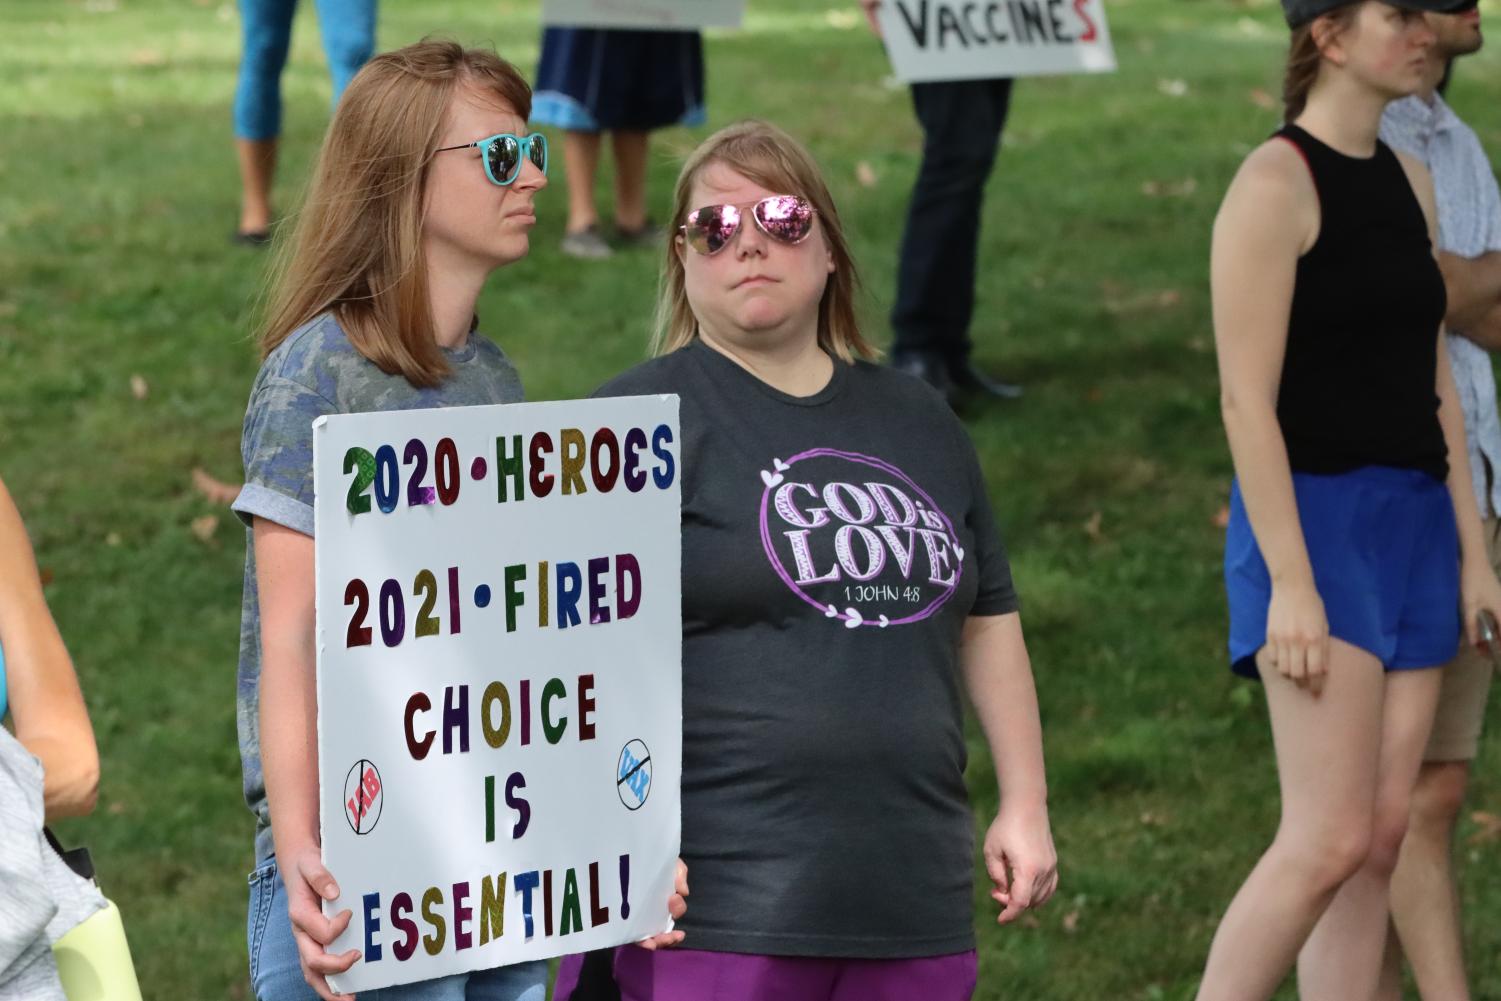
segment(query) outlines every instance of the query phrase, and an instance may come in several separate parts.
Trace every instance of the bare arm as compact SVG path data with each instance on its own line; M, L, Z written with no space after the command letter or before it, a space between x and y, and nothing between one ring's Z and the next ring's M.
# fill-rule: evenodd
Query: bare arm
M1501 301L1494 304L1474 321L1465 327L1452 329L1452 332L1464 337L1487 351L1501 352Z
M1446 287L1448 302L1445 322L1448 327L1460 331L1467 331L1501 303L1501 252L1492 251L1473 258L1468 258L1442 251L1437 256Z
M19 513L4 485L0 482L0 644L6 656L6 684L16 738L43 763L45 777L43 794L47 819L88 814L95 805L99 774L99 762L95 739L72 663L45 599L33 552Z
M961 666L966 689L988 744L1000 791L1000 810L985 839L984 852L987 870L996 886L991 895L1004 907L998 919L1004 924L1025 909L1042 905L1057 887L1056 856L1049 825L1041 727L1034 680L1018 613L995 616L970 616L965 623L960 652Z
M261 620L262 660L259 701L262 764L278 855L285 849L319 843L314 632L314 551L311 537L257 517L254 524L258 596Z
M359 954L356 949L335 957L323 951L348 925L352 912L344 910L331 921L323 917L318 897L334 900L339 894L332 876L322 866L320 849L315 636L314 543L310 536L257 517L253 529L262 647L259 698L260 743L263 772L277 858L288 893L288 909L305 976L322 998L333 998L325 976L347 970Z
M1213 316L1220 377L1223 420L1246 511L1273 584L1264 654L1269 664L1292 679L1319 692L1326 667L1328 626L1316 588L1296 504L1288 455L1276 412L1298 256L1315 242L1319 220L1317 196L1299 153L1287 143L1275 139L1252 153L1233 180L1215 222L1211 256Z

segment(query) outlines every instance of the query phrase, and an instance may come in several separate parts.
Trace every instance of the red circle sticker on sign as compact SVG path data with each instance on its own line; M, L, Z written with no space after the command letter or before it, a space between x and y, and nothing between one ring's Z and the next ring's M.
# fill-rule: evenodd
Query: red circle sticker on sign
M361 759L349 771L344 786L344 811L346 819L357 836L367 834L374 829L379 819L383 803L383 788L378 771L371 760Z

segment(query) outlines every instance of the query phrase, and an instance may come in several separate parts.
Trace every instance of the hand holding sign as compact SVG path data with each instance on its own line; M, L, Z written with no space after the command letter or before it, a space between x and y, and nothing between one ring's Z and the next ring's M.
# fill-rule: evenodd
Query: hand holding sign
M351 949L341 954L330 954L326 950L348 927L353 913L346 909L330 918L324 916L320 906L322 900L332 900L338 897L338 888L332 876L322 864L318 848L313 844L284 858L277 856L287 894L288 913L304 976L317 994L326 1001L335 1001L336 997L326 981L328 976L345 972L359 959L359 950Z
M687 910L686 898L689 894L687 879L687 865L679 858L676 864L674 883L674 891L668 902L668 910L671 918L675 921L683 917ZM685 933L678 930L672 930L642 940L636 945L649 951L675 946L684 941Z

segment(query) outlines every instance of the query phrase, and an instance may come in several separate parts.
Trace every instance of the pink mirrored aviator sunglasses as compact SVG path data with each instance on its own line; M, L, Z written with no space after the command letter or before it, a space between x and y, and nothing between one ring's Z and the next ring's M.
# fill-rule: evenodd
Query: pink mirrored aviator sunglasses
M769 237L783 244L796 245L806 239L811 232L815 209L807 199L794 195L773 195L752 203L750 214L757 228ZM743 205L722 204L704 206L690 212L684 225L680 227L688 246L701 255L714 255L727 246L741 226Z

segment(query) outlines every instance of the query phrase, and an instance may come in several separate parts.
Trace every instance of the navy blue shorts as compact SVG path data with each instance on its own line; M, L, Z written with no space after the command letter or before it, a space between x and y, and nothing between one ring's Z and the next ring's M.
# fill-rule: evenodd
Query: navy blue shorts
M1293 473L1293 484L1301 525L1318 592L1324 604L1331 636L1374 654L1388 670L1438 667L1455 657L1461 634L1458 538L1452 503L1446 485L1421 471L1384 467L1366 467L1334 475ZM1230 617L1229 651L1232 671L1245 677L1259 678L1253 657L1264 644L1271 587L1269 575L1253 533L1237 482L1232 487L1224 566Z
M531 122L577 131L626 130L645 131L673 125L697 126L706 121L702 40L698 31L666 31L545 27L533 98Z

